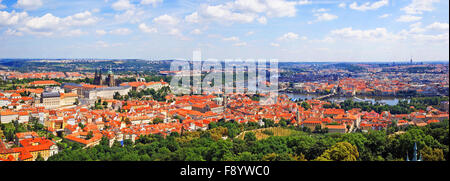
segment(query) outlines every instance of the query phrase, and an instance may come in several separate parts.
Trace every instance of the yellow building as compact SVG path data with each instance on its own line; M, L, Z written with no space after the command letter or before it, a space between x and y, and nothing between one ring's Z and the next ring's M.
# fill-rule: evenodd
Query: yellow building
M8 148L0 139L0 159L4 160L8 160L12 155L13 161L34 161L40 155L45 160L54 155L58 153L58 148L56 144L52 141L48 139L39 137L37 138L31 138L23 139L19 141L19 147L13 148Z

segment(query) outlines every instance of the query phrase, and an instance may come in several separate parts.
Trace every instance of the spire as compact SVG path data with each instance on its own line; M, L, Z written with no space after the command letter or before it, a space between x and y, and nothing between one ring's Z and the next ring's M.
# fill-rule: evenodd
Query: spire
M140 77L138 71L136 71L136 82L139 82L140 81Z
M412 161L418 161L417 156L417 145L415 142L414 146L414 150L413 157Z
M112 69L112 65L110 65L110 68L108 72L109 75L113 74Z

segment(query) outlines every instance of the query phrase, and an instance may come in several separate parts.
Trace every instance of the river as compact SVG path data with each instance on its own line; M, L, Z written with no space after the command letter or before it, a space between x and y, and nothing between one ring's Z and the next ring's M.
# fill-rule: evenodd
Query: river
M336 96L331 98L325 99L328 101L333 102L337 101L338 102L344 101L348 99L352 99L354 101L360 102L367 101L372 103L376 103L377 102L382 104L393 105L397 105L400 100L408 100L410 99L406 99L391 97L371 97L365 96L345 97L336 97ZM303 99L301 100L309 99L307 100L313 99L320 96L321 95L309 94L287 93L280 93L286 95L290 98L295 100L298 99Z

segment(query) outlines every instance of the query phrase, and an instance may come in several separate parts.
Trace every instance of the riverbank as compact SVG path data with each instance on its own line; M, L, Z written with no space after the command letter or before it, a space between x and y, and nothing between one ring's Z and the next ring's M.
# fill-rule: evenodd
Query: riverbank
M409 98L400 98L389 96L364 96L360 95L352 96L353 97L347 96L336 95L329 98L324 99L324 100L332 102L342 102L348 99L350 99L354 101L363 102L370 102L374 104L377 103L391 105L391 106L396 105L401 101L405 100L409 101L411 99ZM290 99L295 100L309 100L314 99L321 96L320 94L308 94L292 93L288 93L282 92L281 94L287 95Z

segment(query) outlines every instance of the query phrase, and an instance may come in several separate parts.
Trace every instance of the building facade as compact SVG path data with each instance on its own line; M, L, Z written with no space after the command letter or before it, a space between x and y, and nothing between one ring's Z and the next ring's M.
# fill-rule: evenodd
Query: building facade
M59 92L43 92L41 95L41 102L43 106L47 109L53 109L58 108L61 104L61 96Z
M95 72L94 83L96 85L103 85L111 87L115 87L116 85L115 75L113 73L111 69L108 72L107 76L106 76L105 80L104 80L101 69L98 73L97 69Z

